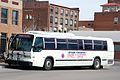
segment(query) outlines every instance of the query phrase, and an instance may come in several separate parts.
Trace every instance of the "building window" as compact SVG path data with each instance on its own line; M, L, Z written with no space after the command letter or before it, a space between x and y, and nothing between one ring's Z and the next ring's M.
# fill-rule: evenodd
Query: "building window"
M65 15L68 16L68 10L66 10Z
M53 7L51 5L50 9L50 13L53 14Z
M50 23L53 23L53 16L50 16Z
M76 27L77 21L75 19L74 23L74 27Z
M2 8L1 9L1 23L3 23L7 24L8 20L7 22L8 17L8 15L7 17L8 9Z
M114 24L118 24L119 20L118 17L114 17Z
M53 9L50 9L50 13L53 14Z
M58 19L59 18L55 17L55 24L58 24Z
M63 25L63 18L60 18L60 25Z
M6 48L7 40L7 33L1 33L1 38L0 42L1 40L0 45L0 54L5 52Z
M28 14L25 16L25 19L30 20L33 18L32 15Z
M51 26L50 25L49 31L52 32L53 31L53 27Z
M77 12L75 12L75 17L77 17Z
M71 11L70 14L71 17L73 17L73 11Z
M68 25L68 19L65 19L65 25Z
M58 14L58 7L55 8L55 13Z
M18 25L18 11L13 10L12 13L12 24L14 25Z
M8 0L1 0L1 2L4 2L8 3Z
M64 9L61 9L61 15L64 15Z
M74 20L70 19L70 26L73 26L73 21Z
M12 1L12 4L17 5L19 5L19 3L14 1Z
M33 0L23 0L25 2L33 2ZM22 1L22 0L21 0L21 1Z

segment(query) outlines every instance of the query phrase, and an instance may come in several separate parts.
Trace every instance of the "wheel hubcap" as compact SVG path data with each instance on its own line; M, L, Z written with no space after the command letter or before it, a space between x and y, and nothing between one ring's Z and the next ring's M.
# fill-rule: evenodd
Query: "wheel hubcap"
M98 68L99 68L100 64L99 61L96 61L95 63L95 67Z
M46 61L48 62L46 63L47 67L51 67L51 62L50 61Z

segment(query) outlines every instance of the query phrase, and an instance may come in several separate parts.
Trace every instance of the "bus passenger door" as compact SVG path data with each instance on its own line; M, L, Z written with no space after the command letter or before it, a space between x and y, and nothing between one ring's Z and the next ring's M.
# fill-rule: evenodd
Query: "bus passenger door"
M39 37L36 37L35 42L33 48L33 66L36 65L34 66L38 66L42 67L39 65L43 65L43 62L41 62L42 60L41 61L42 57L41 53L43 49L43 38Z

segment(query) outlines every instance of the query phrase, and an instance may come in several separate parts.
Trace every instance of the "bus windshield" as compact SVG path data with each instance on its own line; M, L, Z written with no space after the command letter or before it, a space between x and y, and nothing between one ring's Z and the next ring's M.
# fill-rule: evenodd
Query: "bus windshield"
M9 48L9 49L19 51L29 51L27 52L31 51L33 40L34 36L33 35L23 34L17 34L19 35L15 35L17 36L12 40L10 45Z

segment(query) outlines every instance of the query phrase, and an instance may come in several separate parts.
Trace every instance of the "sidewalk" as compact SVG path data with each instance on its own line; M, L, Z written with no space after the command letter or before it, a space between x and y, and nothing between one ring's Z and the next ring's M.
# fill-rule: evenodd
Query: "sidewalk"
M5 63L0 63L0 69L4 68L2 67L5 66Z
M120 66L120 59L119 61L115 61L114 64L115 65L116 65Z

